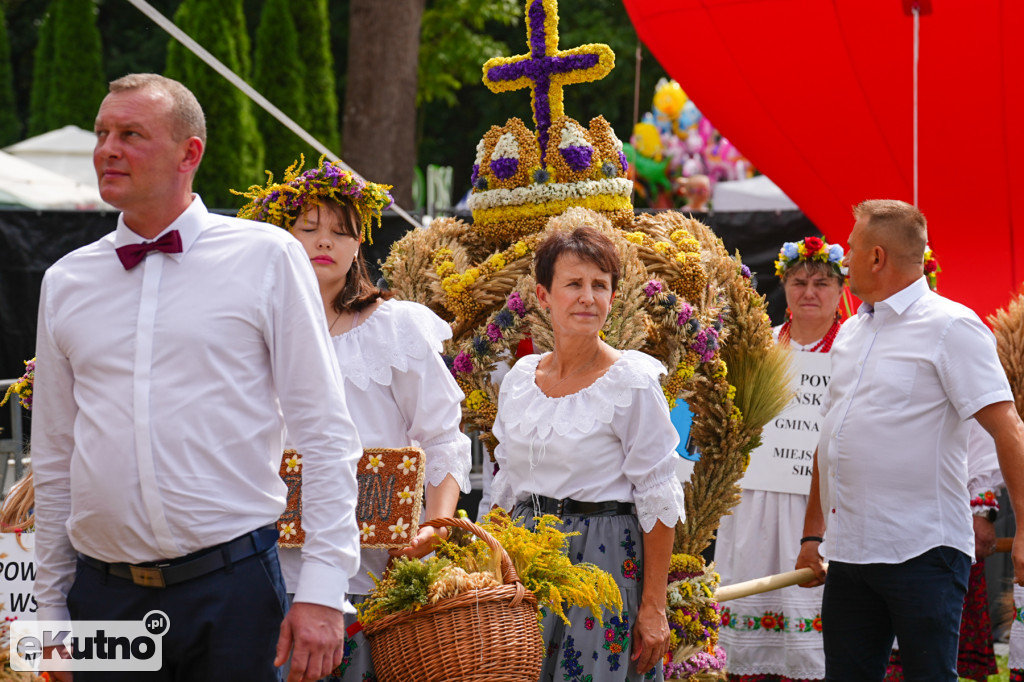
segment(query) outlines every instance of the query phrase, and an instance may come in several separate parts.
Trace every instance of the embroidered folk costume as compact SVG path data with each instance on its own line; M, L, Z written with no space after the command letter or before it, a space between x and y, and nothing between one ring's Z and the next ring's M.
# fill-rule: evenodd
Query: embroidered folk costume
M803 588L794 586L723 603L720 643L727 652L730 679L742 682L791 682L824 679L825 665L821 629L821 604L823 587ZM792 569L798 555L808 495L744 488L740 504L721 520L716 543L715 558L722 584L732 584ZM776 274L781 278L792 267L809 262L827 263L841 281L842 247L814 237L784 244L776 262ZM821 339L802 345L790 339L791 318L774 330L776 341L798 351L828 353L842 326L837 318Z
M469 492L470 440L460 431L462 393L440 355L443 341L451 336L451 328L425 306L408 301L382 300L359 325L359 311L349 331L331 336L351 414L364 448L398 448L416 444L426 452L425 484L437 487L450 475L464 492ZM329 201L353 204L360 218L362 237L371 239L370 228L390 202L389 186L366 182L335 165L321 161L320 166L300 174L296 165L289 169L282 183L251 187L245 195L251 199L241 214L290 228L305 209ZM344 659L331 679L362 681L373 671L368 644L354 616L347 614ZM385 549L362 549L359 573L351 579L351 601L361 602L374 586L369 573L382 577L389 556ZM289 591L297 578L299 549L280 548L282 571ZM363 533L385 529L360 528Z
M684 514L683 491L675 473L678 440L658 378L666 370L656 359L637 351L624 351L606 373L581 391L558 398L547 397L535 384L535 374L541 355L523 357L504 378L494 433L500 444L494 454L500 468L492 483L493 502L530 521L535 514L559 513L553 501L567 498L588 504L597 513L580 513L563 507L564 531L581 533L570 540L569 555L574 562L590 562L613 574L623 596L623 612L620 618L606 614L602 627L586 609L572 608L566 613L573 625L567 626L551 614L543 620L543 634L548 647L540 680L585 679L601 682L663 678L661 666L656 666L656 678L628 674L631 634L643 591L643 533L652 529L658 520L672 528Z

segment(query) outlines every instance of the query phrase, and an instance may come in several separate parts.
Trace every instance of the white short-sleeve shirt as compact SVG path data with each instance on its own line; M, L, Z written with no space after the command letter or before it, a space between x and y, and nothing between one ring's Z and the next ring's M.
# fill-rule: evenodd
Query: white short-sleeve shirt
M900 563L937 546L950 546L973 556L973 535L967 488L967 445L970 417L988 404L1014 400L998 358L993 337L973 311L931 292L923 278L873 307L863 305L857 316L844 324L832 351L832 373L818 453L821 502L827 525L827 554L830 559L854 563Z

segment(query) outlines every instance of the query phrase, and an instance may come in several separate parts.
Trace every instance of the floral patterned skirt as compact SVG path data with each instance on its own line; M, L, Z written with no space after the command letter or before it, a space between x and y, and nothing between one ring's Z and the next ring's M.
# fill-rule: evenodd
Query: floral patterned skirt
M323 681L328 682L377 682L373 667L369 643L364 632L357 625L356 614L345 614L346 635L344 645L342 663ZM359 604L367 599L369 595L349 595L350 602L355 605Z
M575 563L584 562L593 563L613 576L622 593L623 611L620 617L604 612L603 624L598 622L587 609L572 608L565 611L572 624L568 626L554 614L546 613L543 620L543 634L546 647L546 654L540 678L541 682L613 682L650 680L663 681L662 665L645 675L638 674L630 660L632 627L639 608L642 591L643 534L635 515L595 516L575 516L565 515L563 532L581 534L570 538L569 557ZM525 502L515 505L513 518L526 517L528 527L532 526L534 514L532 504Z

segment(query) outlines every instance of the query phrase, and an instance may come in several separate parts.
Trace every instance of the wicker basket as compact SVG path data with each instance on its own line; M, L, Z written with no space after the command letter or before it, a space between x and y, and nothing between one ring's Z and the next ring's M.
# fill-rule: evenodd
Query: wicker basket
M426 522L426 526L440 527L453 526L472 532L479 537L495 552L500 552L503 585L467 591L414 612L406 611L386 616L365 626L364 631L369 641L377 679L384 682L536 682L542 664L543 646L538 624L536 597L523 586L508 555L498 542L480 526L463 519L441 518Z

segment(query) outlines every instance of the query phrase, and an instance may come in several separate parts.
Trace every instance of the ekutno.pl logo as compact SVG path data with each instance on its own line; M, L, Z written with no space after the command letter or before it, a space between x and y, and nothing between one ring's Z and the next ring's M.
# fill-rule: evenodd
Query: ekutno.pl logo
M150 612L140 621L12 621L10 631L10 664L13 670L23 672L58 671L79 671L136 672L161 670L162 664L162 637L169 629L169 617L161 611L155 610Z

